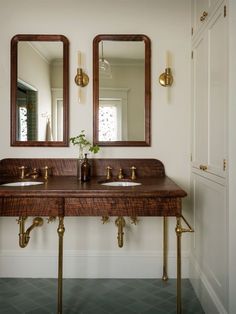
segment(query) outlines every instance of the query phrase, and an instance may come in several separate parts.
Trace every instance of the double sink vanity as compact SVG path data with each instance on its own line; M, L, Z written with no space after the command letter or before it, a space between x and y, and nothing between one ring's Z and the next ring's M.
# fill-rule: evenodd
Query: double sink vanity
M36 228L43 226L43 217L49 217L49 221L58 219L58 302L57 313L62 313L63 263L63 238L65 230L64 217L71 216L100 216L105 223L111 215L116 217L118 246L123 247L125 228L125 217L130 217L135 224L138 216L154 216L163 217L163 280L167 280L167 219L171 216L176 217L177 255L177 313L181 314L181 236L183 232L192 232L193 230L182 215L182 199L187 194L165 175L164 165L157 159L96 159L90 160L92 171L91 180L83 183L77 179L77 159L25 159L13 158L0 160L0 216L19 217L19 244L22 248L26 247ZM69 41L64 35L35 34L18 34L11 39L11 146L20 147L69 147ZM151 41L146 35L130 34L96 35L93 41L93 144L98 146L139 147L151 146ZM52 52L51 62L47 62L44 67L38 65L48 60L47 52L49 47ZM83 83L83 76L75 81L81 88L89 82L86 74L87 83ZM45 81L34 80L39 77L48 77L47 81L52 83L45 89ZM77 73L83 74L80 51ZM28 217L34 217L31 225L26 230L26 221ZM103 71L108 62L112 66L109 73ZM121 85L117 84L116 77L122 73ZM181 228L182 219L188 228ZM39 61L32 63L34 59Z
M117 216L118 242L120 248L123 244L124 226L124 217L151 216L157 216L164 217L163 232L164 237L163 256L163 279L167 281L166 262L167 251L165 235L166 219L170 216L175 216L177 220L176 226L177 244L177 313L181 313L181 232L192 231L191 227L187 224L190 229L183 229L181 223L182 215L181 200L187 193L166 176L164 166L159 160L153 159L91 159L92 167L91 181L83 183L77 180L76 174L77 168L77 159L3 159L0 163L0 216L19 216L20 231L19 238L21 248L27 245L31 233L34 228L42 225L42 216L51 219L59 218L58 233L59 240L58 263L58 308L57 313L62 313L62 285L63 255L64 216L98 216L102 217ZM46 166L51 170L50 176L46 179L40 176L34 179L25 178L19 180L19 168L23 166L32 169L40 169ZM26 217L36 217L32 226L25 231L24 224ZM113 176L109 179L105 178L107 165L111 167ZM130 177L131 169L134 165L136 169L136 177L133 181ZM122 168L124 179L117 179L116 175Z

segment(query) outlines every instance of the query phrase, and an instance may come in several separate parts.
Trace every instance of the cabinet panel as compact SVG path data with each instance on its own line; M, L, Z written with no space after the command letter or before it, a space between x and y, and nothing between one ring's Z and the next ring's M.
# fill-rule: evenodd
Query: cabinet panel
M64 215L63 199L58 197L54 198L48 197L50 198L34 197L4 197L0 203L1 207L1 216L55 216Z
M181 198L171 197L146 197L144 198L140 197L132 198L122 197L118 198L98 197L93 198L91 197L74 197L70 198L65 198L65 215L68 216L133 216L175 216L181 214Z
M223 160L226 156L226 127L227 105L227 90L228 86L227 81L227 51L227 20L224 16L223 10L219 10L214 20L211 24L208 31L209 43L209 116L209 154L208 161L209 171L212 171L217 174L223 175Z
M194 122L193 120L194 128L193 155L193 162L197 168L201 164L207 164L208 162L207 150L208 144L208 44L208 34L205 35L201 37L197 43L194 49L193 70L193 87L194 109Z
M227 92L228 84L227 80L228 66L227 56L228 52L227 25L227 18L225 9L226 1L218 0L210 0L208 19L194 36L193 45L193 64L192 68L193 88L193 155L192 184L194 211L194 248L193 252L199 273L199 280L203 282L203 278L209 289L211 296L215 295L213 302L216 300L220 307L227 309L228 299L228 219L227 196L227 182L226 169L224 169L224 159L227 159ZM195 0L195 16L206 2ZM202 303L206 305L206 313L208 300L202 293L200 287L198 291Z
M201 33L193 48L193 140L193 167L198 168L205 167L204 171L223 177L227 176L224 161L227 159L227 103L227 74L228 70L227 59L228 50L227 47L228 43L227 36L227 19L224 15L224 2L214 16L205 31Z
M200 266L201 272L207 279L213 289L224 306L227 307L227 293L228 269L227 258L228 254L227 243L227 214L226 199L227 195L226 191L226 187L204 178L198 175L193 175L194 207L194 222L195 234L194 232L195 241L194 254L198 264Z
M212 7L216 6L217 3L221 1L218 0L210 0L209 2L210 8L214 8Z

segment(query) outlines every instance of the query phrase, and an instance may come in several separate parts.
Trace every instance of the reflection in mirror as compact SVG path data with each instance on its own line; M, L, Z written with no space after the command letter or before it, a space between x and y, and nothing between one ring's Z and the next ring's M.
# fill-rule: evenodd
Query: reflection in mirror
M68 41L64 36L58 35L18 35L12 38L12 45L11 56L12 60L11 79L11 123L12 127L11 132L11 146L68 146Z
M98 35L94 40L94 118L94 143L103 146L150 146L150 41L145 35Z

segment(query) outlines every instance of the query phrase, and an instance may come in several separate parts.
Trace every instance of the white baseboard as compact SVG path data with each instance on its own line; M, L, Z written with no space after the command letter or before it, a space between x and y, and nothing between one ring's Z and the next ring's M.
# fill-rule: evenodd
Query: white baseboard
M202 306L205 313L210 314L228 314L228 312L218 297L212 286L209 282L206 275L204 273L201 269L195 258L192 256L190 256L189 261L189 266L190 280L192 284L196 294Z
M153 251L134 251L130 252L124 251L65 251L64 252L63 278L162 278L162 251L155 252ZM49 251L30 251L18 250L14 251L1 251L0 256L0 277L19 277L42 278L57 278L57 252ZM176 278L176 252L168 252L168 274L169 278ZM189 251L182 251L182 278L189 278Z

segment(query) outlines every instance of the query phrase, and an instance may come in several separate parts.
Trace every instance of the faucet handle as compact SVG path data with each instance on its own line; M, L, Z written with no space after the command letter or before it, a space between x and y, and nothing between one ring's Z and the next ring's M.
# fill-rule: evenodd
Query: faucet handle
M106 170L107 170L106 174L106 178L107 180L111 179L112 175L112 171L111 173L112 168L109 166L107 166Z
M20 166L16 168L19 170L20 173L19 176L20 179L24 179L25 177L25 172L27 168L26 166Z
M49 176L49 168L47 165L43 167L42 166L41 171L42 175L45 180L47 180Z
M136 178L136 168L137 167L133 166L129 169L131 169L131 180L135 180Z

